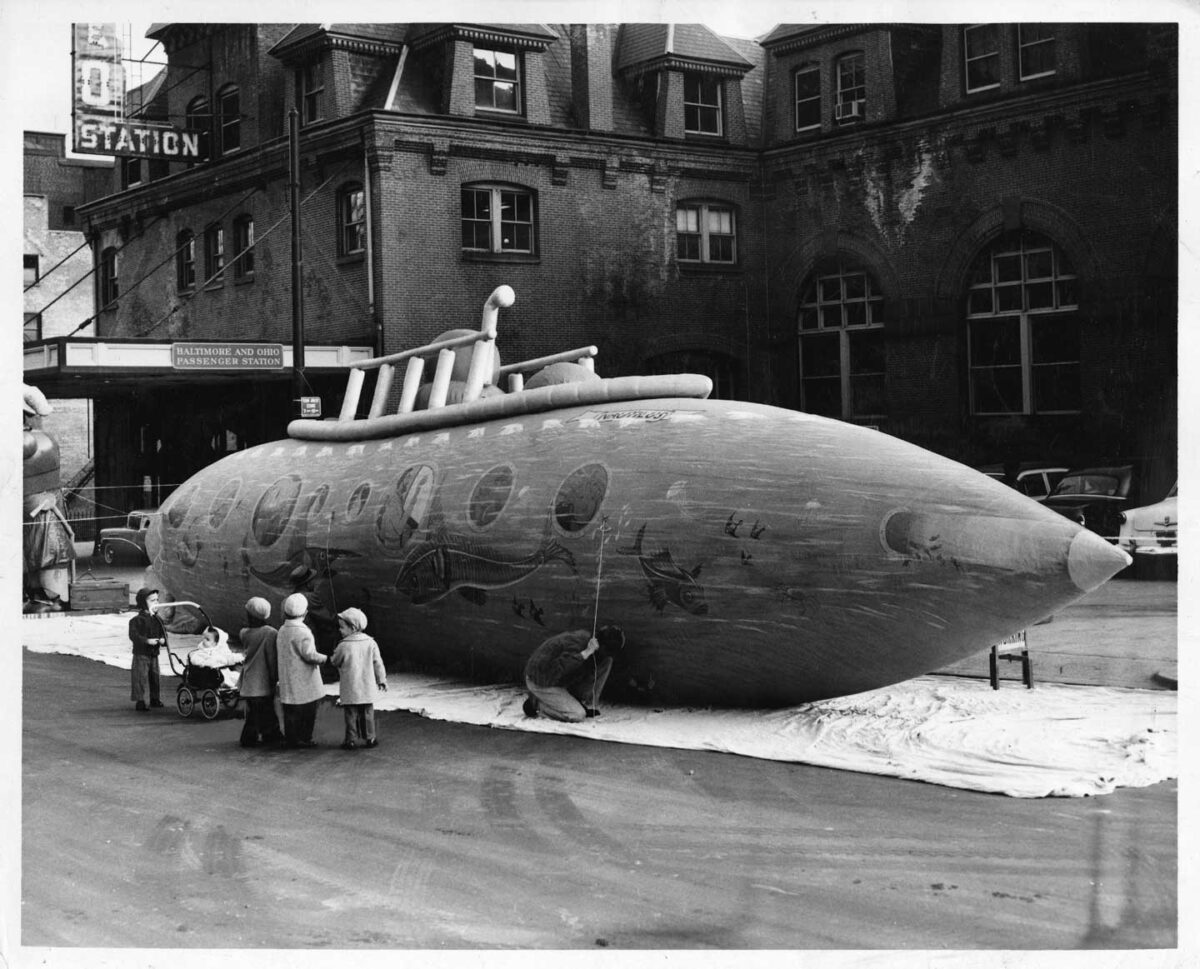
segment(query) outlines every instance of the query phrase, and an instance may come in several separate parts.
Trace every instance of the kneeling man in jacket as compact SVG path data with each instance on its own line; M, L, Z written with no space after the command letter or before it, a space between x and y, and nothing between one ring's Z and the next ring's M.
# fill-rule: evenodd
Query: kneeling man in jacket
M526 686L531 695L524 703L526 715L536 716L539 712L552 719L568 722L578 722L598 715L597 703L611 670L614 653L624 646L624 633L618 625L604 625L593 636L583 629L560 633L544 641L528 659L525 669Z

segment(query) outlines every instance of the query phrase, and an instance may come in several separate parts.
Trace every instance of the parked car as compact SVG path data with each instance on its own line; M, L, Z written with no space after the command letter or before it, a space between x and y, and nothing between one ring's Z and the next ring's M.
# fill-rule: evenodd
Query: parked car
M1041 462L1023 462L1018 467L1015 487L1025 495L1042 503L1050 495L1063 476L1068 472L1069 468ZM1004 480L1005 474L1004 466L1000 464L983 466L978 469L985 474L998 480Z
M125 525L101 529L99 539L99 551L105 563L112 564L118 555L136 556L147 562L149 561L146 549L146 538L150 524L158 512L152 509L139 509L129 513Z
M1134 483L1134 470L1132 465L1088 468L1071 471L1064 475L1044 503L1066 517L1095 532L1110 542L1116 543L1120 525L1119 515L1127 506Z
M1119 524L1118 545L1134 558L1134 575L1169 574L1177 565L1178 541L1178 486L1176 483L1162 501L1125 510L1118 515Z

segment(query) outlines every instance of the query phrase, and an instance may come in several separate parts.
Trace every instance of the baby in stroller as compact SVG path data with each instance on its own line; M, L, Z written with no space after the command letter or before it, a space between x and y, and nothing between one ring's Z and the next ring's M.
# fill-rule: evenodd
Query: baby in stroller
M237 690L241 673L232 667L241 665L243 655L229 648L227 632L211 625L205 629L200 642L187 656L187 665L194 668L199 667L213 670L219 676L222 689ZM200 679L213 677L194 677Z

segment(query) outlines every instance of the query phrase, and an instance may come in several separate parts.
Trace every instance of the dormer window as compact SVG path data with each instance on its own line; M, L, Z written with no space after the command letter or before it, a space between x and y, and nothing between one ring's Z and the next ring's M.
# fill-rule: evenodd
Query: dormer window
M240 149L240 126L241 120L239 88L235 85L226 85L217 95L217 105L219 150L220 154L226 154Z
M473 55L475 96L475 107L485 110L517 113L521 112L521 101L519 59L515 52L475 46Z
M835 121L839 124L848 124L861 121L865 113L866 86L865 79L865 59L863 53L857 52L840 58L836 65L837 94L835 104Z
M684 72L684 129L686 134L694 134L719 136L723 135L722 116L722 82L720 77L694 72Z
M199 161L207 161L210 157L210 137L212 117L208 100L203 97L196 97L188 104L185 114L185 125L187 129L199 132ZM189 166L195 162L189 161Z
M1026 81L1055 74L1055 39L1052 25L1040 23L1018 25L1019 75L1021 81Z
M324 87L324 74L321 62L317 61L301 68L298 72L301 123L305 125L318 121L323 117Z
M799 68L794 75L795 131L801 131L819 127L821 123L821 83L819 66L812 65Z
M973 93L1000 87L1000 24L976 24L964 28L964 63L966 92Z

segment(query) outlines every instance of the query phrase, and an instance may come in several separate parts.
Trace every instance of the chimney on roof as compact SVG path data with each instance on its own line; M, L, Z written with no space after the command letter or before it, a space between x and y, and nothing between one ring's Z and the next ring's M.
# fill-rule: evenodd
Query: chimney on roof
M572 24L570 30L571 64L573 103L579 124L588 130L601 131L613 131L612 93L613 89L613 58L612 27L604 24Z

